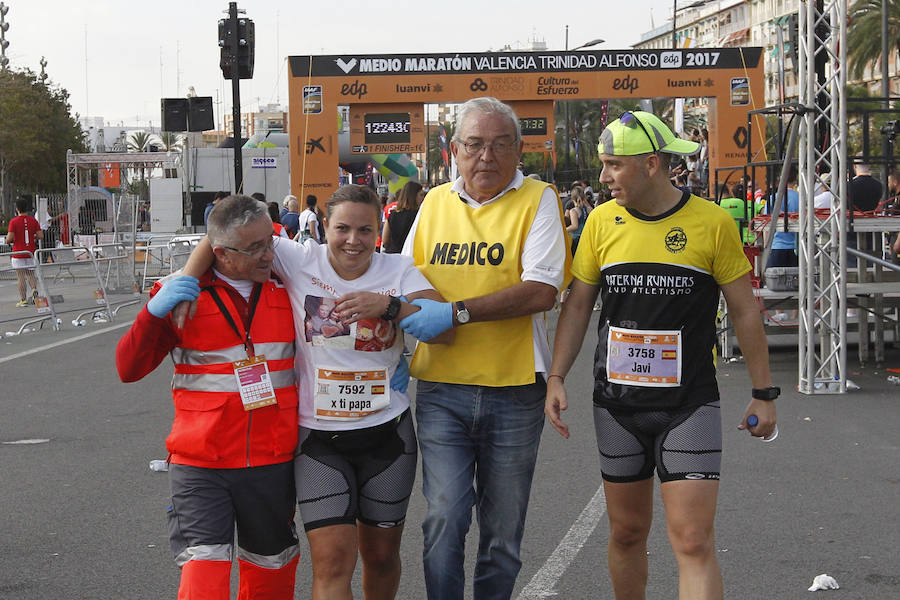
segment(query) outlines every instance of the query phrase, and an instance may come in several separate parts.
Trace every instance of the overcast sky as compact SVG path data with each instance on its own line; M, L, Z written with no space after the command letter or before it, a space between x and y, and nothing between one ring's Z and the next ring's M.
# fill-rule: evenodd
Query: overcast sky
M351 54L477 52L504 46L524 47L533 39L544 40L550 50L563 50L567 23L570 49L600 37L607 41L600 48L628 48L651 28L651 18L658 27L670 19L672 4L669 0L630 0L623 2L571 0L540 1L534 0L459 0L455 2L398 2L346 0L244 0L237 3L256 24L256 55L254 79L241 81L242 110L255 110L260 103L288 103L286 56L306 54ZM229 2L216 0L2 0L8 7L7 55L12 67L40 71L40 58L45 56L49 78L69 91L73 111L83 116L103 117L107 123L158 127L160 120L160 97L184 97L192 85L198 95L219 98L216 114L231 110L231 83L223 80L218 65L217 20L225 15Z

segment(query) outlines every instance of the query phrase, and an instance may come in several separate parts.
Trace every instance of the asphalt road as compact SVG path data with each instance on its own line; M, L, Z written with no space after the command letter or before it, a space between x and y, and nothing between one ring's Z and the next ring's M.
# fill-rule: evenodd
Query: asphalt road
M148 470L148 460L166 458L163 444L172 415L169 387L172 366L166 363L138 384L119 384L114 368L114 346L134 312L124 308L116 322L0 339L0 548L0 598L22 600L73 599L174 599L178 580L166 537L165 510L169 502L167 476ZM717 524L717 548L729 599L807 598L813 577L824 572L838 580L841 591L817 593L847 599L900 598L898 499L900 495L900 435L900 388L885 381L889 374L877 367L849 364L850 378L862 388L844 395L807 396L796 393L797 355L792 347L772 350L774 380L786 391L778 403L780 438L768 445L735 430L751 387L743 363L721 364L719 377L725 423L725 452ZM523 547L523 567L514 597L518 600L614 598L604 562L608 534L589 399L591 358L597 334L589 334L579 360L566 382L572 404L566 415L573 437L565 441L548 425L545 429ZM421 559L423 501L417 484L402 547L404 570L399 599L424 599ZM658 492L655 521L648 550L651 559L647 598L677 597L677 570L668 546ZM306 549L298 570L296 598L309 598L311 575ZM890 348L885 366L900 368L900 349ZM471 578L473 541L470 536L468 574Z

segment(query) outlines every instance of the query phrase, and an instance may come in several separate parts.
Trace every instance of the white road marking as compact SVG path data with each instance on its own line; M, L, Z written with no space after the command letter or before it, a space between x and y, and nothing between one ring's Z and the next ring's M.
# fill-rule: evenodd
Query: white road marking
M544 564L518 596L516 600L540 600L556 595L555 586L570 564L575 558L600 521L606 510L605 497L602 484L591 500L586 506L554 551Z
M2 442L2 444L11 445L24 445L35 444L48 443L51 439L21 439L23 440L8 441Z
M38 347L2 358L0 358L0 364L44 351L50 349L98 335L126 327L130 327L132 323L130 320L129 322L107 327L99 330Z

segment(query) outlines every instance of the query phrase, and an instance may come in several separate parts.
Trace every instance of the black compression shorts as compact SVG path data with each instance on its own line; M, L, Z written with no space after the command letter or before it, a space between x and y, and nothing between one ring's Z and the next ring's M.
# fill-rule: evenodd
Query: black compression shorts
M652 478L655 467L661 482L680 480L718 480L720 476L722 437L719 402L715 401L701 406L678 410L627 412L602 408L594 406L594 417L603 479L612 482L632 482Z
M403 525L414 481L417 459L417 442L409 409L401 415L385 424L359 430L339 431L311 430L300 426L298 448L294 463L298 505L306 531L336 524L355 524L357 520L368 525L387 528Z

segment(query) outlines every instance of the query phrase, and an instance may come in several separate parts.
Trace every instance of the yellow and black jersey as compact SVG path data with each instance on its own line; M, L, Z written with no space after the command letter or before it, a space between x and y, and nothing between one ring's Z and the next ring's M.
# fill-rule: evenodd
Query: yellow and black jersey
M602 303L595 360L594 402L602 407L635 410L655 410L699 405L719 398L715 377L715 323L720 286L732 282L751 270L732 219L726 211L712 202L685 193L677 205L664 214L650 217L625 208L612 201L599 206L589 214L573 264L572 274L585 283L598 286ZM670 358L679 362L677 380L664 377L654 379L643 375L642 370L667 370ZM640 360L654 354L652 341L665 338L670 332L679 345L665 346L663 352L656 352L656 362ZM630 336L635 343L630 346L615 343L615 336ZM626 365L637 374L607 374L614 363L616 371L624 370Z

